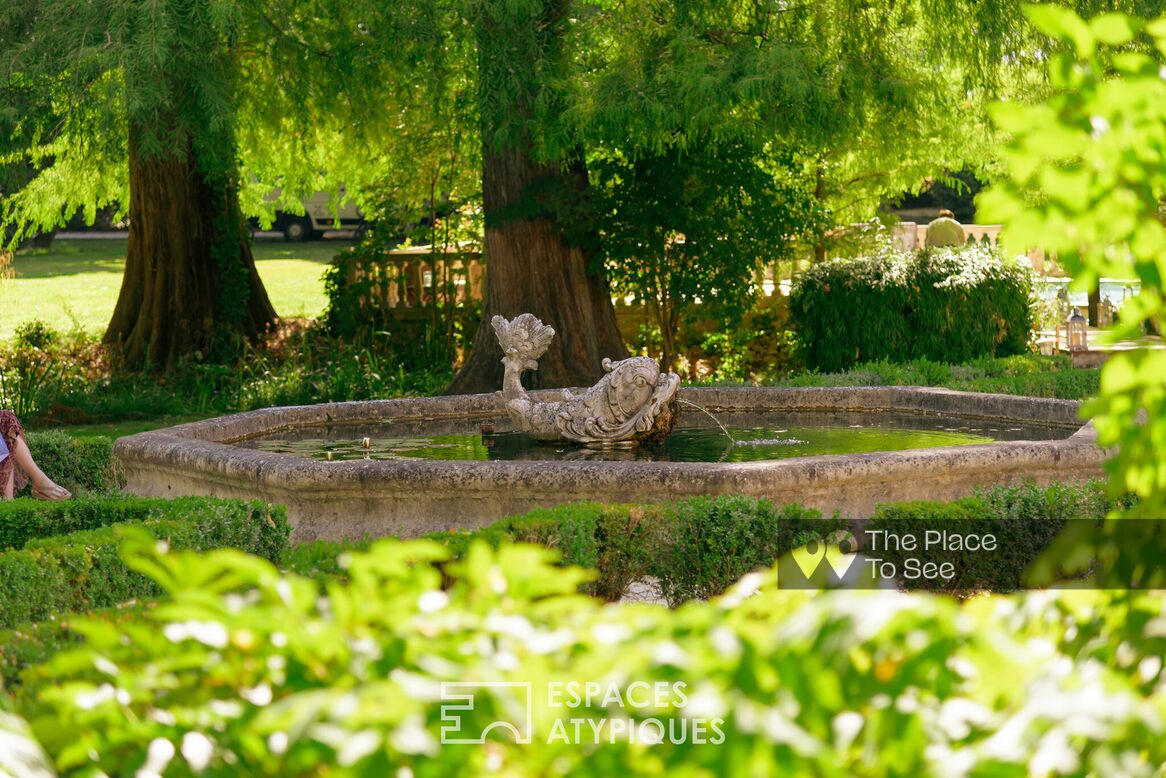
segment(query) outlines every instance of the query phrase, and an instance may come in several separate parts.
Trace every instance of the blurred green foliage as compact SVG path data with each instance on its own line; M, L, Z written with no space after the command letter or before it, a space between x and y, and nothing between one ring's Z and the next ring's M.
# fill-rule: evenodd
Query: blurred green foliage
M140 536L126 546L127 563L157 580L171 598L128 624L97 620L73 625L87 643L26 674L20 710L58 771L262 776L363 775L464 776L497 775L878 776L940 773L958 764L967 775L1152 775L1166 759L1166 695L1162 695L1160 611L1157 597L1096 592L1038 593L967 601L892 592L805 592L781 590L774 571L748 576L722 597L673 610L643 605L607 606L574 593L589 574L577 568L555 568L551 552L530 546L474 544L442 573L449 551L430 541L383 541L346 556L347 583L333 583L321 598L317 584L235 551L160 553L152 537ZM626 689L632 682L683 684L684 696L642 706L594 698L573 708L551 705L550 683L598 681ZM530 683L531 743L521 745L497 728L479 745L441 744L442 727L474 739L493 721L524 722L523 687L475 688L472 709L442 710L442 682ZM648 718L690 733L676 743L608 734L616 719L640 733ZM724 741L692 742L696 720L715 721ZM577 743L569 720L583 720ZM597 738L586 721L605 727Z
M1068 9L1053 5L1031 5L1026 11L1033 24L1058 45L1047 66L1052 94L1040 103L1003 102L993 107L993 120L1007 139L1001 151L1009 172L1006 178L980 196L980 209L987 219L1004 221L1007 242L1014 247L1040 246L1054 253L1078 290L1090 289L1102 277L1137 278L1141 291L1123 305L1120 322L1110 329L1112 338L1138 338L1145 323L1159 330L1166 303L1166 229L1161 222L1166 191L1166 87L1162 75L1166 54L1166 18L1148 21L1120 13L1105 13L1087 21ZM1166 350L1139 349L1117 353L1102 368L1100 394L1086 409L1097 429L1099 444L1114 451L1107 467L1114 493L1133 492L1141 498L1129 514L1151 517L1166 515L1166 394ZM1141 549L1144 554L1155 546L1147 541Z

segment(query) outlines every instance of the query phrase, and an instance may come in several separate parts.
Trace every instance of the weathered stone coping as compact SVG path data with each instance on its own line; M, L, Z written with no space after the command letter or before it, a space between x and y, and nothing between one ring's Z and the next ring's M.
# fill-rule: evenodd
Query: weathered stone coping
M497 394L341 403L264 409L123 437L115 445L115 455L126 469L129 492L154 496L203 495L259 498L287 505L296 541L392 534L410 536L453 527L476 528L509 514L578 499L649 502L699 494L745 493L860 517L869 516L877 502L917 499L954 499L982 486L1030 479L1043 484L1056 480L1079 480L1100 475L1103 458L1090 425L1081 426L1077 402L908 387L784 388L684 388L680 396L714 411L890 411L1006 419L1080 428L1070 438L1051 441L1015 441L891 452L818 456L765 462L727 463L564 461L317 461L229 445L251 437L304 426L378 421L487 420L505 418Z

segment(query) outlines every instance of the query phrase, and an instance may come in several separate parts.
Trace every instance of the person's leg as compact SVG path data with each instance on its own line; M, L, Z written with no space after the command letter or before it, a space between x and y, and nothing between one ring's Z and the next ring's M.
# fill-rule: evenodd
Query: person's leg
M25 440L23 428L13 411L4 409L0 413L0 436L4 440L9 453L5 460L0 461L0 487L6 497L10 497L21 491L30 479L36 496L48 499L67 499L72 496L68 491L58 485L45 475L35 463Z
M20 435L16 438L15 445L11 446L11 455L16 466L26 474L32 483L34 491L39 493L39 495L49 499L66 499L71 496L69 492L54 482L37 466L25 441L24 436Z
M23 435L23 428L13 412L9 410L0 409L0 440L4 441L3 452L5 456L0 461L0 493L6 499L11 499L26 483L23 473L19 472L15 466L11 452L17 438Z

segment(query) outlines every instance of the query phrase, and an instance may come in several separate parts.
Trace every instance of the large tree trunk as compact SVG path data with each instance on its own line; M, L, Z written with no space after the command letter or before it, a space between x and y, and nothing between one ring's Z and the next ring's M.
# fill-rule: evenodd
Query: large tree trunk
M126 366L132 369L170 369L183 357L220 351L242 337L256 339L277 317L258 275L239 208L237 191L230 175L211 175L199 170L193 150L160 157L142 155L130 137L130 224L125 272L116 308L104 338L105 342L120 346Z
M622 359L628 352L618 330L607 281L601 274L591 271L589 257L580 247L569 245L555 219L547 215L513 219L490 226L491 216L525 198L529 186L561 174L558 166L538 165L521 151L509 150L484 155L483 194L487 223L485 249L487 263L483 315L470 355L446 393L489 392L502 387L502 354L489 320L496 314L508 319L529 311L556 330L555 338L531 379L531 387L583 386L593 384L602 374L602 358Z
M31 239L29 243L30 247L39 249L48 250L51 246L58 231L54 228L47 231L40 232Z
M487 392L501 388L502 354L489 321L496 314L509 319L528 311L555 329L556 336L531 380L532 387L588 386L603 375L601 359L626 357L627 349L618 330L607 281L583 248L568 241L555 217L554 203L538 199L580 194L589 185L581 154L570 165L564 160L540 161L532 158L534 106L539 102L555 104L555 73L570 63L564 48L570 3L566 0L552 0L516 5L495 0L478 4L476 15L483 155L483 202L485 214L486 287L482 318L471 352L446 393Z

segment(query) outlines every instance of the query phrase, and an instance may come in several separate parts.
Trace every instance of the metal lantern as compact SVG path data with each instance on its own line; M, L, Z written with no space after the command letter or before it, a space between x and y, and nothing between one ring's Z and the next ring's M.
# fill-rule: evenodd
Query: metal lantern
M1067 350L1072 352L1088 351L1087 330L1087 321L1078 308L1074 308L1072 314L1066 322Z

